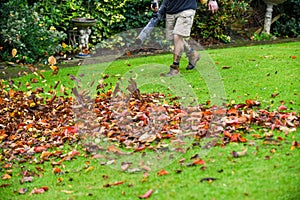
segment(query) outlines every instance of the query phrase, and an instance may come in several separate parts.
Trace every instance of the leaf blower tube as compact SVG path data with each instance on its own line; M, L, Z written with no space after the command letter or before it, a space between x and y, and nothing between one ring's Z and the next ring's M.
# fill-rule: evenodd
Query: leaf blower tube
M164 0L160 6L158 11L157 12L152 14L153 17L152 17L148 23L142 30L136 39L136 43L140 45L142 44L147 37L149 37L150 34L154 28L164 16L166 11L166 5L168 1L169 0Z

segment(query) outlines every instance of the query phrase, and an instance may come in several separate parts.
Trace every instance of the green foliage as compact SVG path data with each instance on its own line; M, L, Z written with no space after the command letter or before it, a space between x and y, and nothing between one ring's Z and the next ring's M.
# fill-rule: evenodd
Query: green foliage
M51 26L51 22L49 21L34 10L34 7L29 7L26 1L18 0L12 0L2 5L1 19L0 26L1 34L0 45L4 48L0 52L1 56L3 60L20 61L28 63L32 63L39 60L42 60L55 53L60 51L61 47L60 42L67 36L62 32L58 32L55 28ZM12 49L16 49L18 52L15 57L11 56Z
M198 10L197 10L194 22L193 32L193 37L198 39L201 38L205 39L214 38L224 42L229 43L231 39L227 30L229 25L236 21L241 19L245 12L249 9L249 5L247 0L218 0L219 9L216 13L212 13L208 9L207 4L200 5Z
M91 0L87 1L83 0L55 0L51 1L47 0L45 1L37 1L36 5L36 9L49 19L55 26L58 30L62 30L67 32L73 28L72 19L79 17L93 18L98 20L96 26L92 27L92 33L89 41L95 44L125 29L122 27L125 20L124 13L126 12L125 5L128 0L116 0L112 1L104 0Z
M273 34L268 34L263 32L264 33L258 34L254 34L253 36L253 40L256 41L268 41L273 39L275 38L277 38L272 35Z
M271 28L271 32L274 32L281 36L296 37L300 37L300 1L298 0L287 0L286 2L282 4L277 6L277 12L283 15L273 24Z
M126 19L126 20L123 26L122 25L123 30L127 30L131 29L144 27L152 17L152 12L149 8L152 1L153 0L133 0L131 1L127 1L127 3L125 5L125 9L124 16Z

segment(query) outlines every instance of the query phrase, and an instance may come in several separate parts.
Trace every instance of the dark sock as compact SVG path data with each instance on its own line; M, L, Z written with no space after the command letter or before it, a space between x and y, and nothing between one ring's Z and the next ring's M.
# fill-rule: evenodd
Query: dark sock
M179 62L173 62L173 65L178 65L179 67Z

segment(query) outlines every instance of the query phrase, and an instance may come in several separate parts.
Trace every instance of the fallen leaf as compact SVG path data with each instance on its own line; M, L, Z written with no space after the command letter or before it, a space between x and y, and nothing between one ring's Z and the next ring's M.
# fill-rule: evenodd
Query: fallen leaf
M206 181L210 183L218 179L210 177L209 177L205 178L203 178L199 181L202 182Z
M20 180L20 184L22 184L28 182L33 182L34 177L32 176L28 176L30 177L24 177Z
M115 182L112 184L111 185L115 186L120 185L124 183L124 181L119 181Z
M50 66L51 70L56 71L58 70L58 67L57 67L53 65Z
M40 188L35 188L31 191L30 195L35 194L41 194L49 190L50 189L46 186L44 186Z
M278 111L288 110L287 109L287 107L285 105L281 105L278 107Z
M37 146L34 148L34 152L36 153L40 153L47 150L47 147L45 146ZM27 129L31 128L33 125L32 123L30 128L28 125L27 128Z
M70 194L74 192L75 191L66 190L62 190L60 191L66 194Z
M291 150L293 150L297 148L300 148L300 143L296 142L298 141L294 141L293 140L292 145L290 149Z
M22 188L18 190L18 193L21 194L25 194L28 190L28 188Z
M157 173L159 177L160 176L161 176L169 174L166 170L163 169L161 170Z
M92 166L88 167L85 171L85 173L86 173L93 170L94 168L94 166Z
M13 184L2 184L1 183L0 188L3 188L11 186Z
M222 66L222 69L230 69L232 67L230 66Z
M198 160L193 161L193 165L204 165L207 163L205 161L201 159L196 159Z
M233 157L238 158L238 157L242 157L246 155L247 155L247 149L242 150L244 151L237 151L239 152L233 151L232 153Z
M59 168L55 168L52 170L54 174L58 174L62 172L63 171Z
M138 197L141 199L145 199L149 198L152 194L153 193L153 189L148 190L145 194L144 194Z
M7 180L12 178L11 175L7 174L4 174L1 176L2 180Z

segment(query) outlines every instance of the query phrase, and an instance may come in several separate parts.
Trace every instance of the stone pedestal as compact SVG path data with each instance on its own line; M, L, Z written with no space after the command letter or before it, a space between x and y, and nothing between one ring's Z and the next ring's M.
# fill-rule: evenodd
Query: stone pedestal
M78 53L77 57L82 57L82 58L90 56L89 53L89 45L88 47L89 40L89 36L91 33L91 29L89 28L95 25L97 21L96 19L84 18L73 18L72 21L74 25L78 30L78 42L80 50L79 55Z
M280 4L286 1L287 0L264 0L265 4L266 2L267 7L265 17L264 23L264 27L263 32L267 34L270 34L270 31L272 22L272 18L273 6L276 5Z

